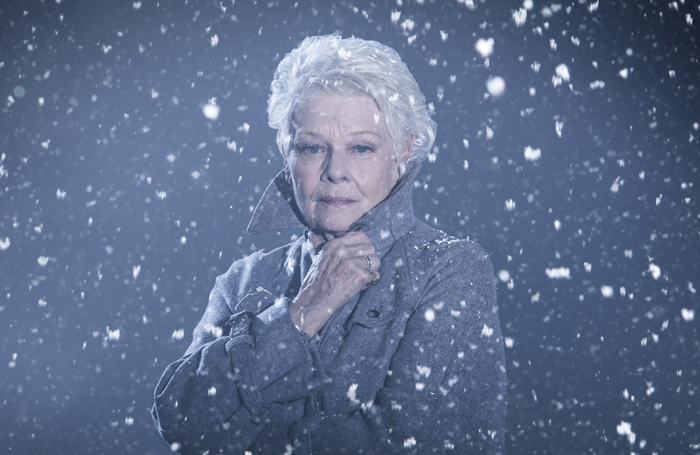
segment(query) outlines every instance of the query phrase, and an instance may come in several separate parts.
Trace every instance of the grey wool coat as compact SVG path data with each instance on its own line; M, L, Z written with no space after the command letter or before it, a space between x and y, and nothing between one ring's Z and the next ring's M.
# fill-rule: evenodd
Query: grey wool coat
M363 229L381 257L380 282L355 296L335 313L320 332L308 343L299 333L286 307L295 296L311 263L311 243L305 235L285 246L236 261L226 273L217 278L206 310L183 357L167 367L156 388L152 415L161 436L182 454L425 454L503 454L506 399L506 375L503 344L497 313L494 275L488 256L475 242L453 238L414 218L411 192L420 164L411 164L388 198L351 226L351 230ZM249 228L252 233L294 227L303 228L290 186L281 173L269 186L254 213Z

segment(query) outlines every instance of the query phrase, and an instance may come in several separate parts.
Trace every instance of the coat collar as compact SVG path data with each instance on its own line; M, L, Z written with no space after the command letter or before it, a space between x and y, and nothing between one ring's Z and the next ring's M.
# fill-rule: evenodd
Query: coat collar
M420 162L409 162L406 171L391 191L388 197L351 225L349 231L362 229L375 247L378 256L382 257L396 240L405 234L415 223L413 212L412 199L413 183L421 166ZM248 227L248 233L255 234L286 229L311 229L305 223L295 200L292 187L286 180L283 170L273 180L268 186L254 211Z

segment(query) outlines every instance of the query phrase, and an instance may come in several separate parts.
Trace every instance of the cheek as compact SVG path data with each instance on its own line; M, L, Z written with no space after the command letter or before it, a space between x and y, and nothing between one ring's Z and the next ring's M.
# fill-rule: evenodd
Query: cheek
M303 166L296 164L291 164L291 171L294 189L297 200L307 204L315 189L318 179L314 178L314 170L309 166Z
M382 180L386 186L390 189L392 188L398 179L399 171L398 163L396 161L393 156L391 157L385 157L382 163Z
M367 166L363 174L363 179L366 183L365 187L371 190L372 195L378 202L384 199L389 193L395 184L398 177L398 167L396 163L393 159L386 158L379 158L372 160L372 164Z

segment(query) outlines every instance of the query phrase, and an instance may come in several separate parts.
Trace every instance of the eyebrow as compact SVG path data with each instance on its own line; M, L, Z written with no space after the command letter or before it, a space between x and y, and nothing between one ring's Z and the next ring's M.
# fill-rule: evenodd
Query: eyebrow
M377 138L381 138L381 136L375 132L367 130L369 131L364 131L352 132L347 135L354 137L355 136L365 136L369 135L373 136ZM311 136L315 138L319 138L323 135L310 131L302 131L295 135L297 137L306 135Z

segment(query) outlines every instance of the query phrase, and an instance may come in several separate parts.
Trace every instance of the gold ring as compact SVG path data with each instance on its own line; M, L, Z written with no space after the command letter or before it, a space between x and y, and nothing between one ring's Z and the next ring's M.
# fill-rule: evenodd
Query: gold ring
M370 270L369 272L371 275L371 282L368 284L375 285L378 283L379 279L379 277L374 273L375 272Z
M362 256L366 259L367 263L367 265L366 270L369 271L371 270L371 262L370 258L366 255Z

